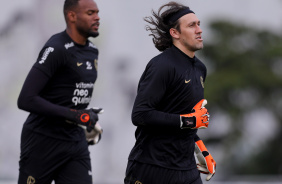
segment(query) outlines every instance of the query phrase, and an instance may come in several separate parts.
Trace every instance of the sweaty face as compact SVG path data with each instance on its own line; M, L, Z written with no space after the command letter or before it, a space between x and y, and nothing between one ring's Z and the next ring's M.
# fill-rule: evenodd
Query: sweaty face
M203 48L203 40L201 35L202 33L202 31L200 27L200 22L196 15L192 13L182 16L179 20L180 26L179 40L182 46L183 46L188 50L192 52L194 52Z
M77 19L76 23L76 27L78 31L80 34L85 36L86 37L97 37L99 34L98 29L100 24L99 22L100 18L98 15L99 10L96 3L92 0L80 0L79 3L79 5L76 11Z

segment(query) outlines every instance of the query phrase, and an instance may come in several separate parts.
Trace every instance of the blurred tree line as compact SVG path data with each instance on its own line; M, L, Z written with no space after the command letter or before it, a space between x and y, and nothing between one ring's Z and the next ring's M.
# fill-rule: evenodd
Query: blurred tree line
M228 131L220 136L210 136L206 141L210 144L223 150L220 159L225 171L231 174L242 175L240 174L252 175L269 174L273 175L282 174L282 160L280 157L282 154L282 131L281 133L282 122L282 35L278 35L266 30L261 30L246 26L226 21L216 21L210 24L211 31L210 40L204 44L204 48L201 52L201 58L207 66L208 70L208 75L205 84L205 96L208 101L208 106L211 117L211 122L214 129L221 129L223 124L217 124L213 119L213 114L223 115L227 117L226 126L228 126Z

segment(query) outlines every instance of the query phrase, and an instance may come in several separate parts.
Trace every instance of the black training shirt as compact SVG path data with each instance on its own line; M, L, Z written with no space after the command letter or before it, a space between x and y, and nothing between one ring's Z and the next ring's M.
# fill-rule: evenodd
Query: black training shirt
M24 84L18 100L18 106L22 109L31 112L26 121L23 127L30 129L35 132L56 138L67 140L77 140L86 139L83 130L79 127L66 123L67 112L68 112L70 108L77 109L85 109L89 104L93 91L94 84L97 77L97 69L98 49L88 40L85 45L76 44L67 34L65 31L52 36L47 42L42 49L35 64L33 66L28 75Z
M172 46L151 60L148 64L140 79L138 87L138 91L132 112L132 123L137 126L135 134L136 142L129 156L129 160L135 160L139 162L158 165L167 168L179 170L188 170L196 167L194 156L194 150L195 144L194 140L197 130L187 129L180 129L180 114L184 114L191 113L192 108L204 97L204 83L206 76L206 67L197 57L190 58L176 47Z

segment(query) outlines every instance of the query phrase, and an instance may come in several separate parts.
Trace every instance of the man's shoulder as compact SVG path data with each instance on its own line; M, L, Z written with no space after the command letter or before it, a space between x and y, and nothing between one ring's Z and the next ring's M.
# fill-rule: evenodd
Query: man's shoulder
M162 65L160 66L166 67L170 67L174 65L175 65L174 59L172 53L171 54L170 49L167 49L151 59L150 63L153 64Z
M81 50L90 50L96 52L98 52L98 48L96 46L93 42L93 41L89 39L86 44L87 45L83 46L77 44L69 37L65 31L63 31L63 32L55 34L54 35L50 37L50 39L46 42L45 47L51 47L58 50L63 51L69 51L67 50L73 51L74 48L78 48Z
M89 48L96 50L98 50L98 49L93 40L94 39L89 38L88 40L88 44L87 42Z
M74 46L74 44L71 39L68 38L65 32L62 32L55 34L50 37L49 40L45 43L45 47L50 47L55 48L61 50L67 50L69 48Z

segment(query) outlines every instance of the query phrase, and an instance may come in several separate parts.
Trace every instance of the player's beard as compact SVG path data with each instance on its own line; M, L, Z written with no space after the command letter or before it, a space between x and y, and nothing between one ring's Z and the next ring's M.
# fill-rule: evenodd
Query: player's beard
M204 45L203 47L203 44L199 44L195 46L194 47L194 51L200 50L203 49Z
M96 37L100 34L99 33L98 31L93 31L93 29L89 28L91 29L86 30L82 28L78 27L77 29L80 34L85 36L86 38L93 37L95 38Z
M195 52L199 50L203 49L204 45L203 47L203 43L195 44L196 45L191 45L187 43L184 43L184 44L188 50Z
M94 37L94 38L98 36L99 34L98 29L94 31L92 28L92 27L97 26L99 27L99 22L98 22L94 24L93 24L89 30L88 33L88 37Z
M89 31L88 33L88 37L94 37L94 38L98 36L99 36L99 32L98 31L94 32L95 31Z

